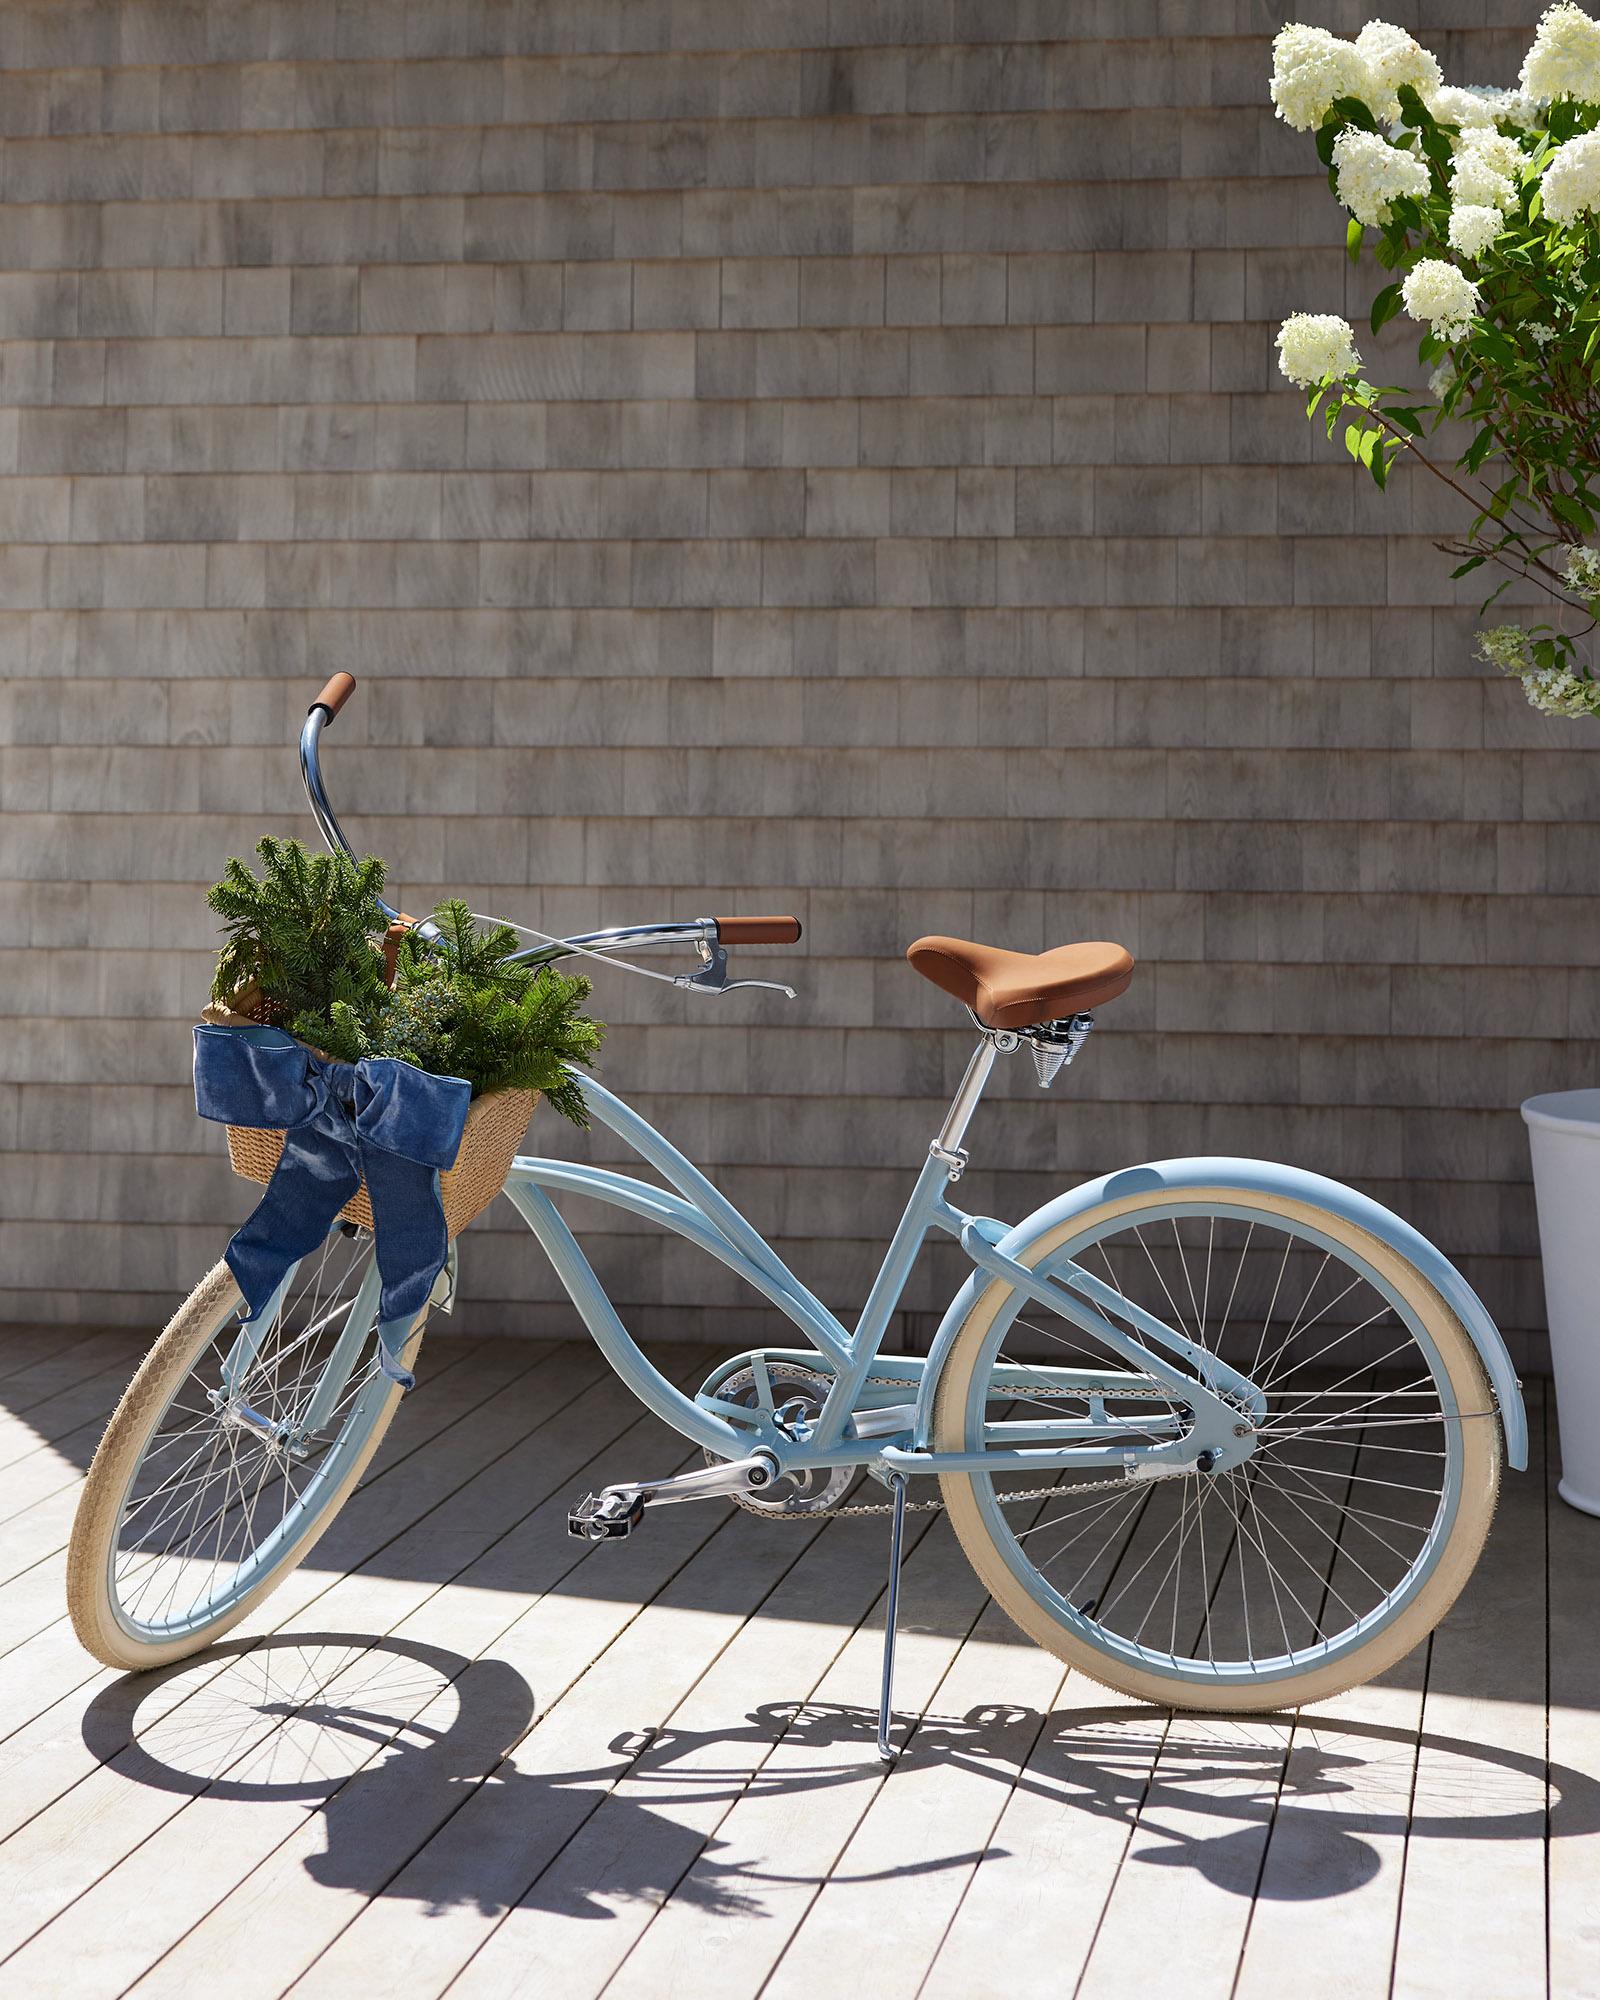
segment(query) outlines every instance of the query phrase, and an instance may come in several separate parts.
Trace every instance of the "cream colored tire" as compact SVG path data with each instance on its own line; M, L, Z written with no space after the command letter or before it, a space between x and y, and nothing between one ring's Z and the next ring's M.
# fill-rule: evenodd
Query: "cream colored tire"
M1471 1573L1489 1530L1498 1494L1502 1459L1501 1425L1494 1417L1458 1424L1463 1460L1455 1513L1443 1548L1409 1600L1367 1642L1335 1659L1260 1685L1199 1686L1146 1670L1088 1641L1030 1592L997 1540L969 1474L941 1474L942 1495L964 1551L995 1600L1023 1632L1091 1680L1161 1706L1220 1712L1265 1712L1317 1702L1373 1678L1410 1652L1444 1617ZM1392 1285L1416 1313L1434 1343L1460 1411L1492 1411L1495 1402L1480 1358L1462 1323L1420 1272L1390 1247L1331 1211L1249 1190L1216 1187L1182 1190L1186 1202L1216 1201L1314 1225L1324 1236L1344 1244ZM938 1450L967 1450L965 1411L995 1318L1013 1290L999 1278L980 1293L956 1337L935 1395L934 1438ZM1018 1260L1032 1268L1064 1243L1118 1217L1171 1206L1173 1190L1129 1196L1067 1222L1026 1247Z
M201 1628L161 1643L137 1637L118 1617L112 1599L112 1560L127 1495L167 1410L206 1347L241 1302L238 1289L225 1264L219 1263L196 1287L147 1354L111 1418L89 1468L71 1534L67 1566L67 1607L80 1644L107 1667L138 1671L159 1667L204 1649L247 1617L309 1554L337 1516L383 1440L403 1392L392 1385L358 1446L349 1450L305 1526L255 1582ZM405 1361L413 1362L425 1323L425 1313L406 1347Z

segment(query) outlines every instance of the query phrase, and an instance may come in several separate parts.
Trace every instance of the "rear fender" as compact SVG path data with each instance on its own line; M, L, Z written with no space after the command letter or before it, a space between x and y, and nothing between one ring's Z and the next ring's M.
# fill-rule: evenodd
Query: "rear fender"
M1409 1223L1358 1191L1305 1170L1255 1160L1214 1157L1161 1162L1125 1169L1077 1187L1035 1211L998 1240L996 1247L1004 1255L1026 1263L1026 1251L1041 1237L1106 1203L1148 1192L1222 1186L1283 1197L1328 1210L1368 1232L1409 1261L1441 1295L1464 1326L1485 1367L1501 1419L1507 1460L1515 1470L1527 1468L1528 1430L1520 1383L1500 1332L1481 1301L1453 1264ZM961 1326L981 1292L994 1280L976 1270L951 1301L933 1341L919 1393L915 1437L919 1448L929 1445L938 1380Z

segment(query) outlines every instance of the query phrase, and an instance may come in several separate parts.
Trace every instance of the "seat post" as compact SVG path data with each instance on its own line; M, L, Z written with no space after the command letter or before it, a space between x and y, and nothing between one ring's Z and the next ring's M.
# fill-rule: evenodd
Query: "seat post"
M958 1180L969 1161L961 1142L984 1092L998 1052L1014 1050L1019 1044L1019 1036L1011 1031L983 1029L980 1041L971 1058L938 1134L929 1147L930 1156L946 1165L951 1181Z

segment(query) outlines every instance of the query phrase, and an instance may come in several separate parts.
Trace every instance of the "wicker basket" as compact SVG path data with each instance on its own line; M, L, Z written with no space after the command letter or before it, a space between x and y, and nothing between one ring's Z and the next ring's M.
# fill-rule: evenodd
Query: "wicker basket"
M507 1171L538 1102L538 1092L515 1089L487 1093L471 1102L455 1165L440 1172L440 1196L449 1237L455 1238L501 1191ZM285 1135L280 1131L228 1125L226 1131L231 1167L237 1175L263 1184L270 1180L281 1156ZM345 1219L370 1231L374 1225L365 1181L340 1212ZM203 1018L216 1024L251 1025L247 1017L213 1005L203 1009Z

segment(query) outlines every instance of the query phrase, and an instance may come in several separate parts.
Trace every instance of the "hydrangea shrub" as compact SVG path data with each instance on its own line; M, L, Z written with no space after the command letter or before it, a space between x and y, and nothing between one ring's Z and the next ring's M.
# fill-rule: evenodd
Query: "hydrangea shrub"
M1401 452L1453 487L1471 513L1461 535L1439 545L1460 559L1452 575L1499 572L1483 611L1514 581L1527 580L1548 601L1545 616L1481 632L1480 657L1521 682L1532 705L1553 716L1600 715L1600 682L1589 641L1600 616L1600 481L1600 24L1565 0L1543 14L1514 91L1446 84L1435 57L1399 27L1373 20L1350 42L1319 28L1290 24L1275 37L1271 98L1290 128L1312 133L1333 193L1350 214L1346 243L1353 262L1369 250L1394 278L1377 292L1369 315L1373 334L1402 312L1422 327L1418 359L1430 370L1428 392L1369 382L1351 325L1337 315L1297 313L1282 324L1277 343L1282 374L1309 392L1308 415L1321 414L1330 438L1343 418L1345 445L1381 488ZM1466 441L1451 457L1428 446L1450 419L1467 426Z

